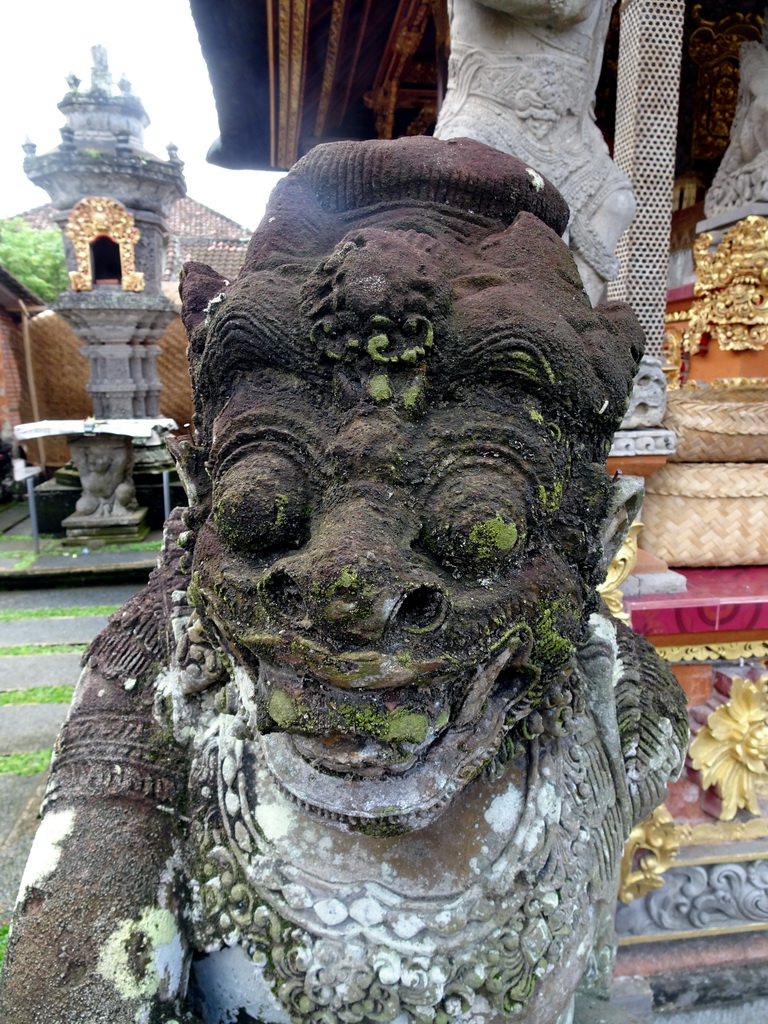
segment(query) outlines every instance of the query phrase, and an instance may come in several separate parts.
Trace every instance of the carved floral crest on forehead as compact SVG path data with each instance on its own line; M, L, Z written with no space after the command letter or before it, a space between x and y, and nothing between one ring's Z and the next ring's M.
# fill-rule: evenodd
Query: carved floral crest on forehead
M388 232L369 228L346 237L328 259L322 261L302 287L302 313L311 323L309 339L326 358L347 363L361 361L392 369L412 367L430 354L434 344L433 316L438 313L444 315L448 305L448 283L435 274L430 251L434 240L417 232Z

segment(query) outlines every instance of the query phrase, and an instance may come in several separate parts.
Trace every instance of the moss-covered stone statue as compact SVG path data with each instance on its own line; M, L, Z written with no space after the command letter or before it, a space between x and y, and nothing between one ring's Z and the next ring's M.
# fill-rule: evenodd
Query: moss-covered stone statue
M478 142L414 139L318 146L278 185L238 279L231 284L201 264L188 265L181 285L196 406L195 435L174 446L191 508L170 518L162 556L147 589L126 605L93 644L56 755L42 823L22 885L8 950L0 1015L5 1024L151 1024L159 1022L478 1024L570 1022L576 988L604 996L610 971L612 913L623 840L661 799L686 747L686 719L677 685L646 642L601 613L595 591L637 505L637 490L603 469L610 439L623 413L643 341L635 319L623 304L590 307L561 234L569 216L563 200L535 170Z

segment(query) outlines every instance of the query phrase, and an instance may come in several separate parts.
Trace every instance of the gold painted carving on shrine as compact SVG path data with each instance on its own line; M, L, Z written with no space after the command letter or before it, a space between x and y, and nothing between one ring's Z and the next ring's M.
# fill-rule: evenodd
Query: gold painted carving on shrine
M739 90L739 50L744 41L761 39L762 18L755 14L734 13L719 21L710 21L701 17L701 4L694 6L692 13L694 21L698 23L689 40L689 55L698 67L694 108L694 119L691 154L696 159L715 160L721 158L727 147Z
M140 238L140 233L135 226L134 218L122 204L108 197L86 197L73 207L64 232L73 243L78 269L69 273L71 288L75 291L88 291L93 289L93 273L91 244L103 236L118 245L120 257L120 282L123 291L144 291L144 274L135 270L135 247Z
M768 220L758 216L748 216L726 232L714 252L708 252L713 238L710 234L699 235L694 246L694 256L698 278L694 288L696 297L690 311L690 321L683 337L683 349L693 356L699 352L705 339L716 341L721 350L762 350L768 343Z
M768 658L768 641L738 641L736 642L712 642L704 644L696 644L676 646L662 646L656 648L658 654L666 661L670 663L699 661L736 660L742 658L755 658L764 659Z
M664 884L663 875L676 857L682 843L682 835L665 806L661 805L648 817L641 822L631 831L624 848L620 873L619 901L627 904Z
M721 820L728 821L733 819L738 809L745 808L754 815L761 814L757 796L768 780L768 674L764 674L755 683L740 677L733 678L729 699L714 710L700 729L692 743L689 751L694 769L701 772L701 783L704 788L716 787L722 801Z
M622 591L619 589L635 567L638 555L638 535L643 525L640 521L636 521L630 526L622 546L609 566L605 581L596 588L606 604L613 617L629 625L630 621L630 615L624 608Z
M404 109L414 109L418 112L406 129L406 135L424 134L434 123L437 116L435 97L435 70L430 64L415 59L429 20L433 13L429 0L407 0L406 6L401 5L402 17L396 22L397 34L389 40L372 89L363 97L365 104L375 113L375 128L378 139L392 139L395 133L396 111Z

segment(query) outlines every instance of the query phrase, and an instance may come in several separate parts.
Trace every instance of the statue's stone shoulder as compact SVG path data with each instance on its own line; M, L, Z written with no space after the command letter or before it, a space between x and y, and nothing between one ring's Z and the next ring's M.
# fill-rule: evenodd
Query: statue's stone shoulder
M167 523L162 551L147 586L110 617L108 625L89 647L68 719L57 744L46 803L96 798L133 797L167 805L175 800L184 781L175 746L169 743L153 712L156 682L168 669L174 645L171 595L187 586L179 567L180 550L177 541L181 528L181 510L177 508Z

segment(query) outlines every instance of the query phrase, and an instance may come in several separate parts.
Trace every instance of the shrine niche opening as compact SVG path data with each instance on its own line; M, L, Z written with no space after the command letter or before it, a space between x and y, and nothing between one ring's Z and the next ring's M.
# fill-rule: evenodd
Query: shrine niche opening
M72 241L78 269L70 272L71 288L76 291L91 291L94 285L120 284L123 291L144 291L144 274L135 270L135 248L141 236L135 225L133 216L121 203L107 197L86 197L72 208L64 233Z
M94 284L121 284L122 274L120 248L117 242L105 235L100 235L90 243L90 256L92 280Z

